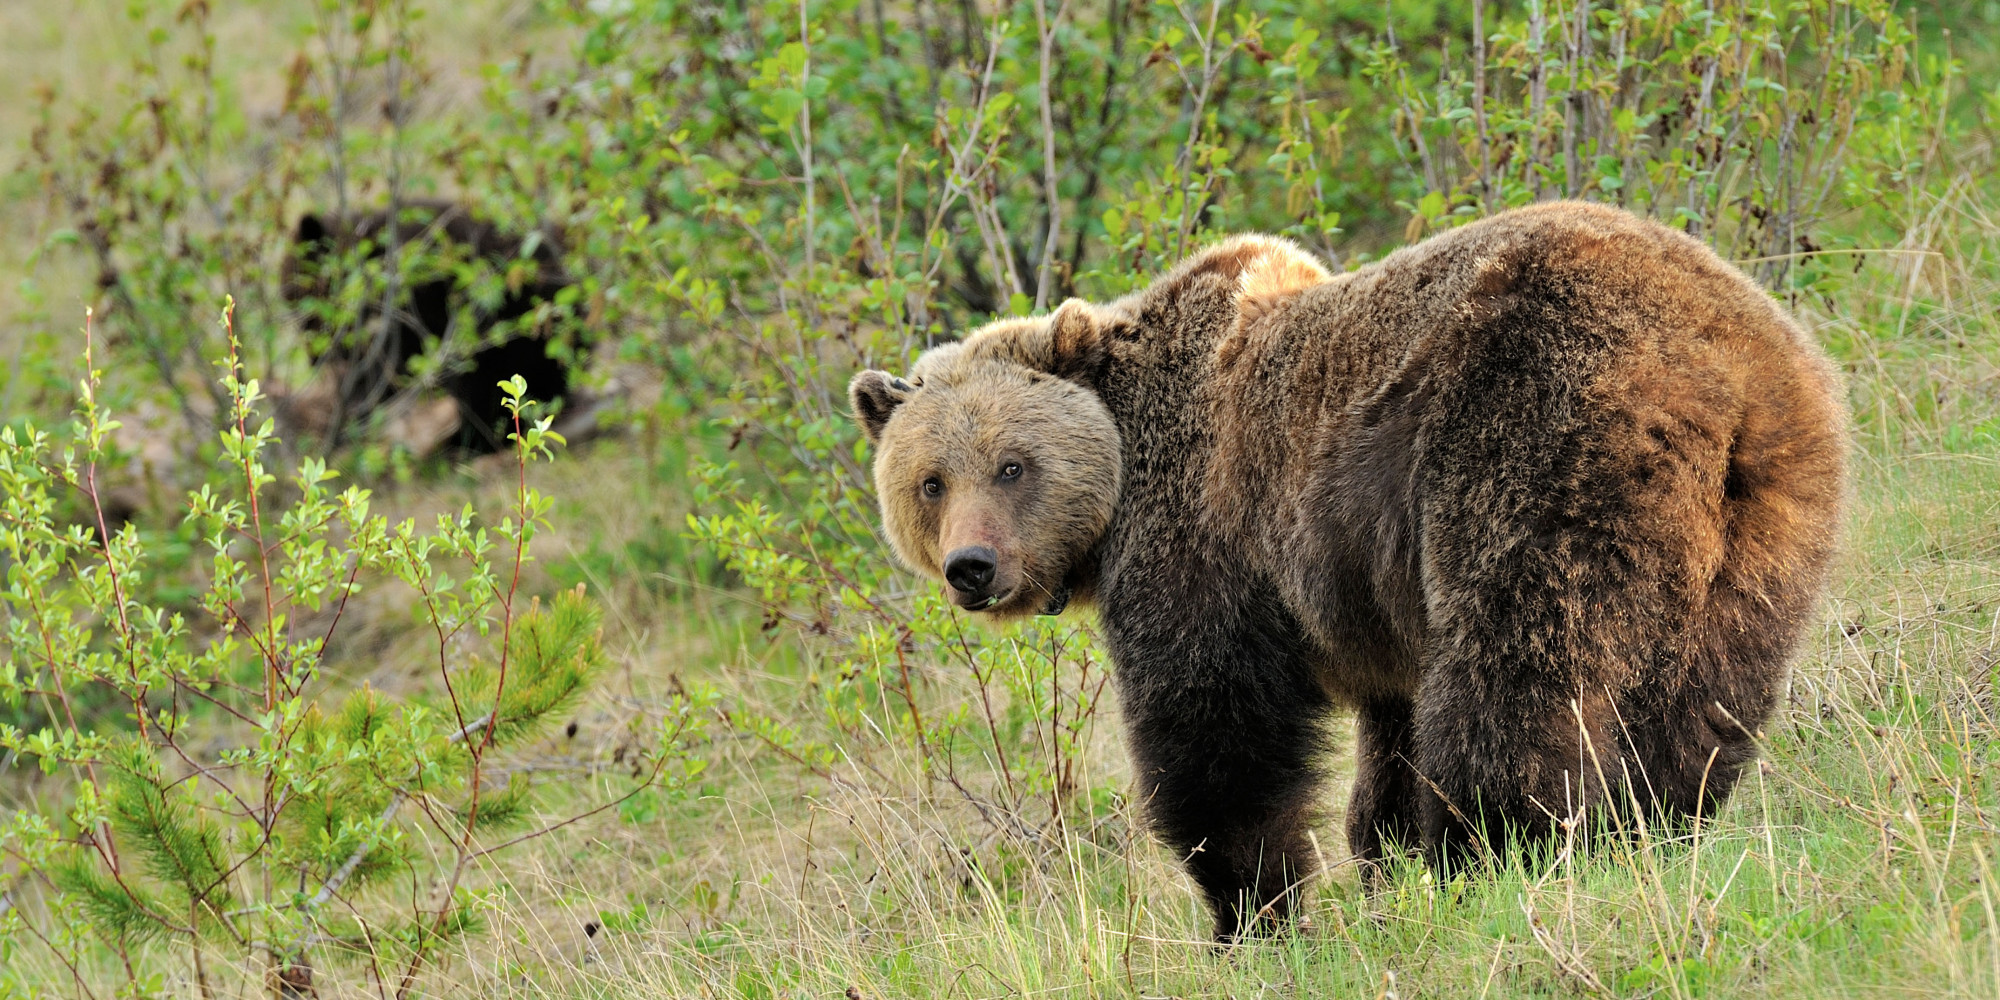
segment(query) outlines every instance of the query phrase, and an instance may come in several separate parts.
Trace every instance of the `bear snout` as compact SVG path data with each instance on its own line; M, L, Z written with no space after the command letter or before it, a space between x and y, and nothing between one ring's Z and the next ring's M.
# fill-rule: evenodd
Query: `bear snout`
M954 594L955 601L963 607L979 609L990 603L991 596L989 592L994 580L998 562L998 554L993 548L982 545L960 547L947 554L944 566L944 575Z

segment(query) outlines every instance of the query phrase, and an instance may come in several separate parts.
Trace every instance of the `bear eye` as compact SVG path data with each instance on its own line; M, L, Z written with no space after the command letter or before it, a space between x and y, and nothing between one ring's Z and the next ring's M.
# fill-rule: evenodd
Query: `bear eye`
M1018 478L1022 472L1022 466L1017 462L1007 462L1002 467L999 474L1002 480L1012 480Z
M940 496L943 491L943 482L937 477L933 476L924 480L920 487L925 497L934 498Z

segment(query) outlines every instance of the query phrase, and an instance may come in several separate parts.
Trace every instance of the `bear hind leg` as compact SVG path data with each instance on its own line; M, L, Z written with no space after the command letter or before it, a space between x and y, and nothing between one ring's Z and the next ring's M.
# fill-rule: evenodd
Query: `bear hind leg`
M1618 733L1617 713L1608 696L1559 683L1519 684L1504 693L1492 689L1475 698L1452 697L1449 669L1433 666L1415 719L1421 839L1426 858L1437 871L1448 874L1478 860L1503 858L1511 847L1533 850L1546 846L1565 825L1621 808L1627 780L1641 781ZM1475 687L1460 676L1460 689Z

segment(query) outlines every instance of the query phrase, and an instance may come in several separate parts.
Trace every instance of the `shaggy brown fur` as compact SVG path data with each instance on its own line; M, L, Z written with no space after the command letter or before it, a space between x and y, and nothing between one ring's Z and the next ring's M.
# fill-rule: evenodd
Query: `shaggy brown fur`
M1044 594L1094 593L1114 659L1139 790L1163 839L1186 856L1226 938L1264 915L1282 916L1315 857L1304 831L1321 775L1326 715L1337 704L1358 711L1358 773L1347 820L1351 849L1371 864L1401 843L1446 868L1517 839L1533 844L1573 815L1616 816L1630 802L1665 822L1712 812L1726 797L1784 683L1788 659L1815 608L1841 517L1846 439L1841 382L1819 349L1760 289L1692 238L1605 207L1563 202L1519 210L1451 231L1350 274L1328 277L1290 243L1246 236L1202 252L1145 291L1103 307L1070 301L1048 319L1001 322L920 359L909 383L866 372L852 386L857 416L878 445L877 476L890 537L912 567L949 578L960 605L977 607L1024 579L1035 594L1006 593L994 612L1034 612ZM941 560L976 541L998 554L993 584L963 594ZM921 499L924 479L941 479L948 502ZM992 474L1003 461L1027 470L1003 485Z

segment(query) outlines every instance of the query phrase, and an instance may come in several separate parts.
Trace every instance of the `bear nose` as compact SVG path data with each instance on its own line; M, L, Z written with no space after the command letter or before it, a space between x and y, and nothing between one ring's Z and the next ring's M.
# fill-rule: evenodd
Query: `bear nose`
M998 553L988 546L968 546L954 550L946 556L944 571L947 582L956 590L968 596L981 596L993 581Z

